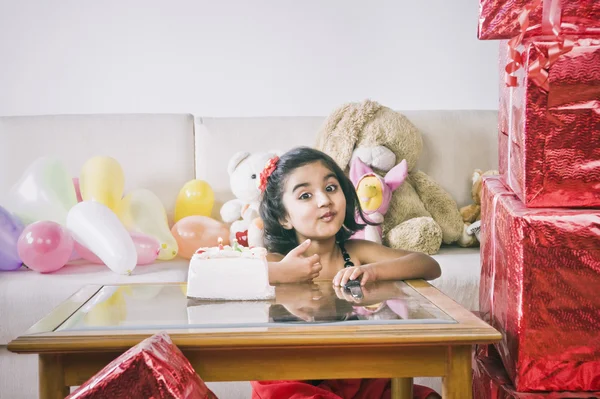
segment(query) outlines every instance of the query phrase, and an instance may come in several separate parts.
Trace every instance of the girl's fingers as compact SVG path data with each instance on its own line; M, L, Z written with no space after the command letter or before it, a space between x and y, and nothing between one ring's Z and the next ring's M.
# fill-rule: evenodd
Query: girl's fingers
M312 264L316 264L320 262L320 256L317 254L315 254L307 258L310 263Z
M369 274L367 273L362 273L361 284L361 286L364 286L369 279Z
M319 263L315 263L312 267L311 271L314 273L318 273L319 272L322 270L322 265Z
M343 292L344 300L345 300L350 303L355 302L355 298L353 298L350 292L346 291Z
M340 286L341 279L344 272L344 270L340 270L335 276L333 280L333 285L336 286Z
M345 299L343 294L342 289L340 289L339 285L335 284L335 281L333 285L335 293L339 300L340 299Z
M353 272L352 272L350 276L350 280L354 280L359 277L363 273L362 269L358 268L355 268Z
M351 274L355 271L353 269L349 268L347 268L344 272L344 274L341 281L341 285L343 286L347 283L350 278Z

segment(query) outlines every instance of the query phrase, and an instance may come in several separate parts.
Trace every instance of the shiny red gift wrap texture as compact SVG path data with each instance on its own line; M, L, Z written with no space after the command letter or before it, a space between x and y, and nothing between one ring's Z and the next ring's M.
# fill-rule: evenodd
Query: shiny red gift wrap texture
M528 207L600 208L600 39L580 38L562 44L553 40L543 41L537 40L525 41L523 45L523 65L515 74L517 81L516 87L501 86L499 110L499 170L504 180ZM504 41L500 43L500 63L508 62L509 45ZM505 80L503 68L501 81Z
M479 40L488 40L509 39L523 33L525 37L532 37L553 32L572 35L595 35L600 33L600 2L595 0L479 0L479 13L478 36ZM526 18L527 25L523 26L523 22Z
M600 391L600 210L543 208L539 209L527 208L507 186L497 177L485 177L482 192L481 258L481 274L479 300L480 310L483 319L502 333L503 339L496 345L504 365L517 391Z
M477 356L473 364L473 399L558 399L577 398L581 399L594 398L600 398L600 392L549 392L531 393L517 392L509 378L495 349L491 345L486 355L482 356Z
M97 399L101 398L120 399L141 398L164 399L217 399L195 372L192 366L182 353L166 334L160 333L148 338L130 349L109 364L70 395L67 399Z

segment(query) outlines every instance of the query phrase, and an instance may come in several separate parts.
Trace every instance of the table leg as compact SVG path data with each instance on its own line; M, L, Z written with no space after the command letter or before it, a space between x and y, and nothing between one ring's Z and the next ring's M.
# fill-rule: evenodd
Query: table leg
M391 378L391 399L413 399L413 378Z
M40 399L63 399L70 394L70 388L65 385L65 378L63 365L61 356L56 354L39 354L39 391Z
M450 347L448 351L447 370L446 374L443 378L443 393L442 397L445 399L472 399L472 369L471 346L458 346L454 347Z

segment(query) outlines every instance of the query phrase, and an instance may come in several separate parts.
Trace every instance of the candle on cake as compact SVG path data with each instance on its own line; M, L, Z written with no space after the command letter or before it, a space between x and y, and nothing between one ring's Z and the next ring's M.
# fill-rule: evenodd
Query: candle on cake
M223 244L223 239L220 237L218 237L218 246L219 250L223 250L224 249Z

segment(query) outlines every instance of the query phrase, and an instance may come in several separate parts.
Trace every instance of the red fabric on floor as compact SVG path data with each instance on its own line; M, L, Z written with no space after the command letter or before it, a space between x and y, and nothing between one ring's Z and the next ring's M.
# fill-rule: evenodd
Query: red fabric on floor
M391 379L335 379L333 380L324 380L315 385L304 381L252 381L252 399L378 399L390 399L391 395ZM414 385L413 390L413 399L425 399L431 394L436 394L436 392L430 388L418 385Z

